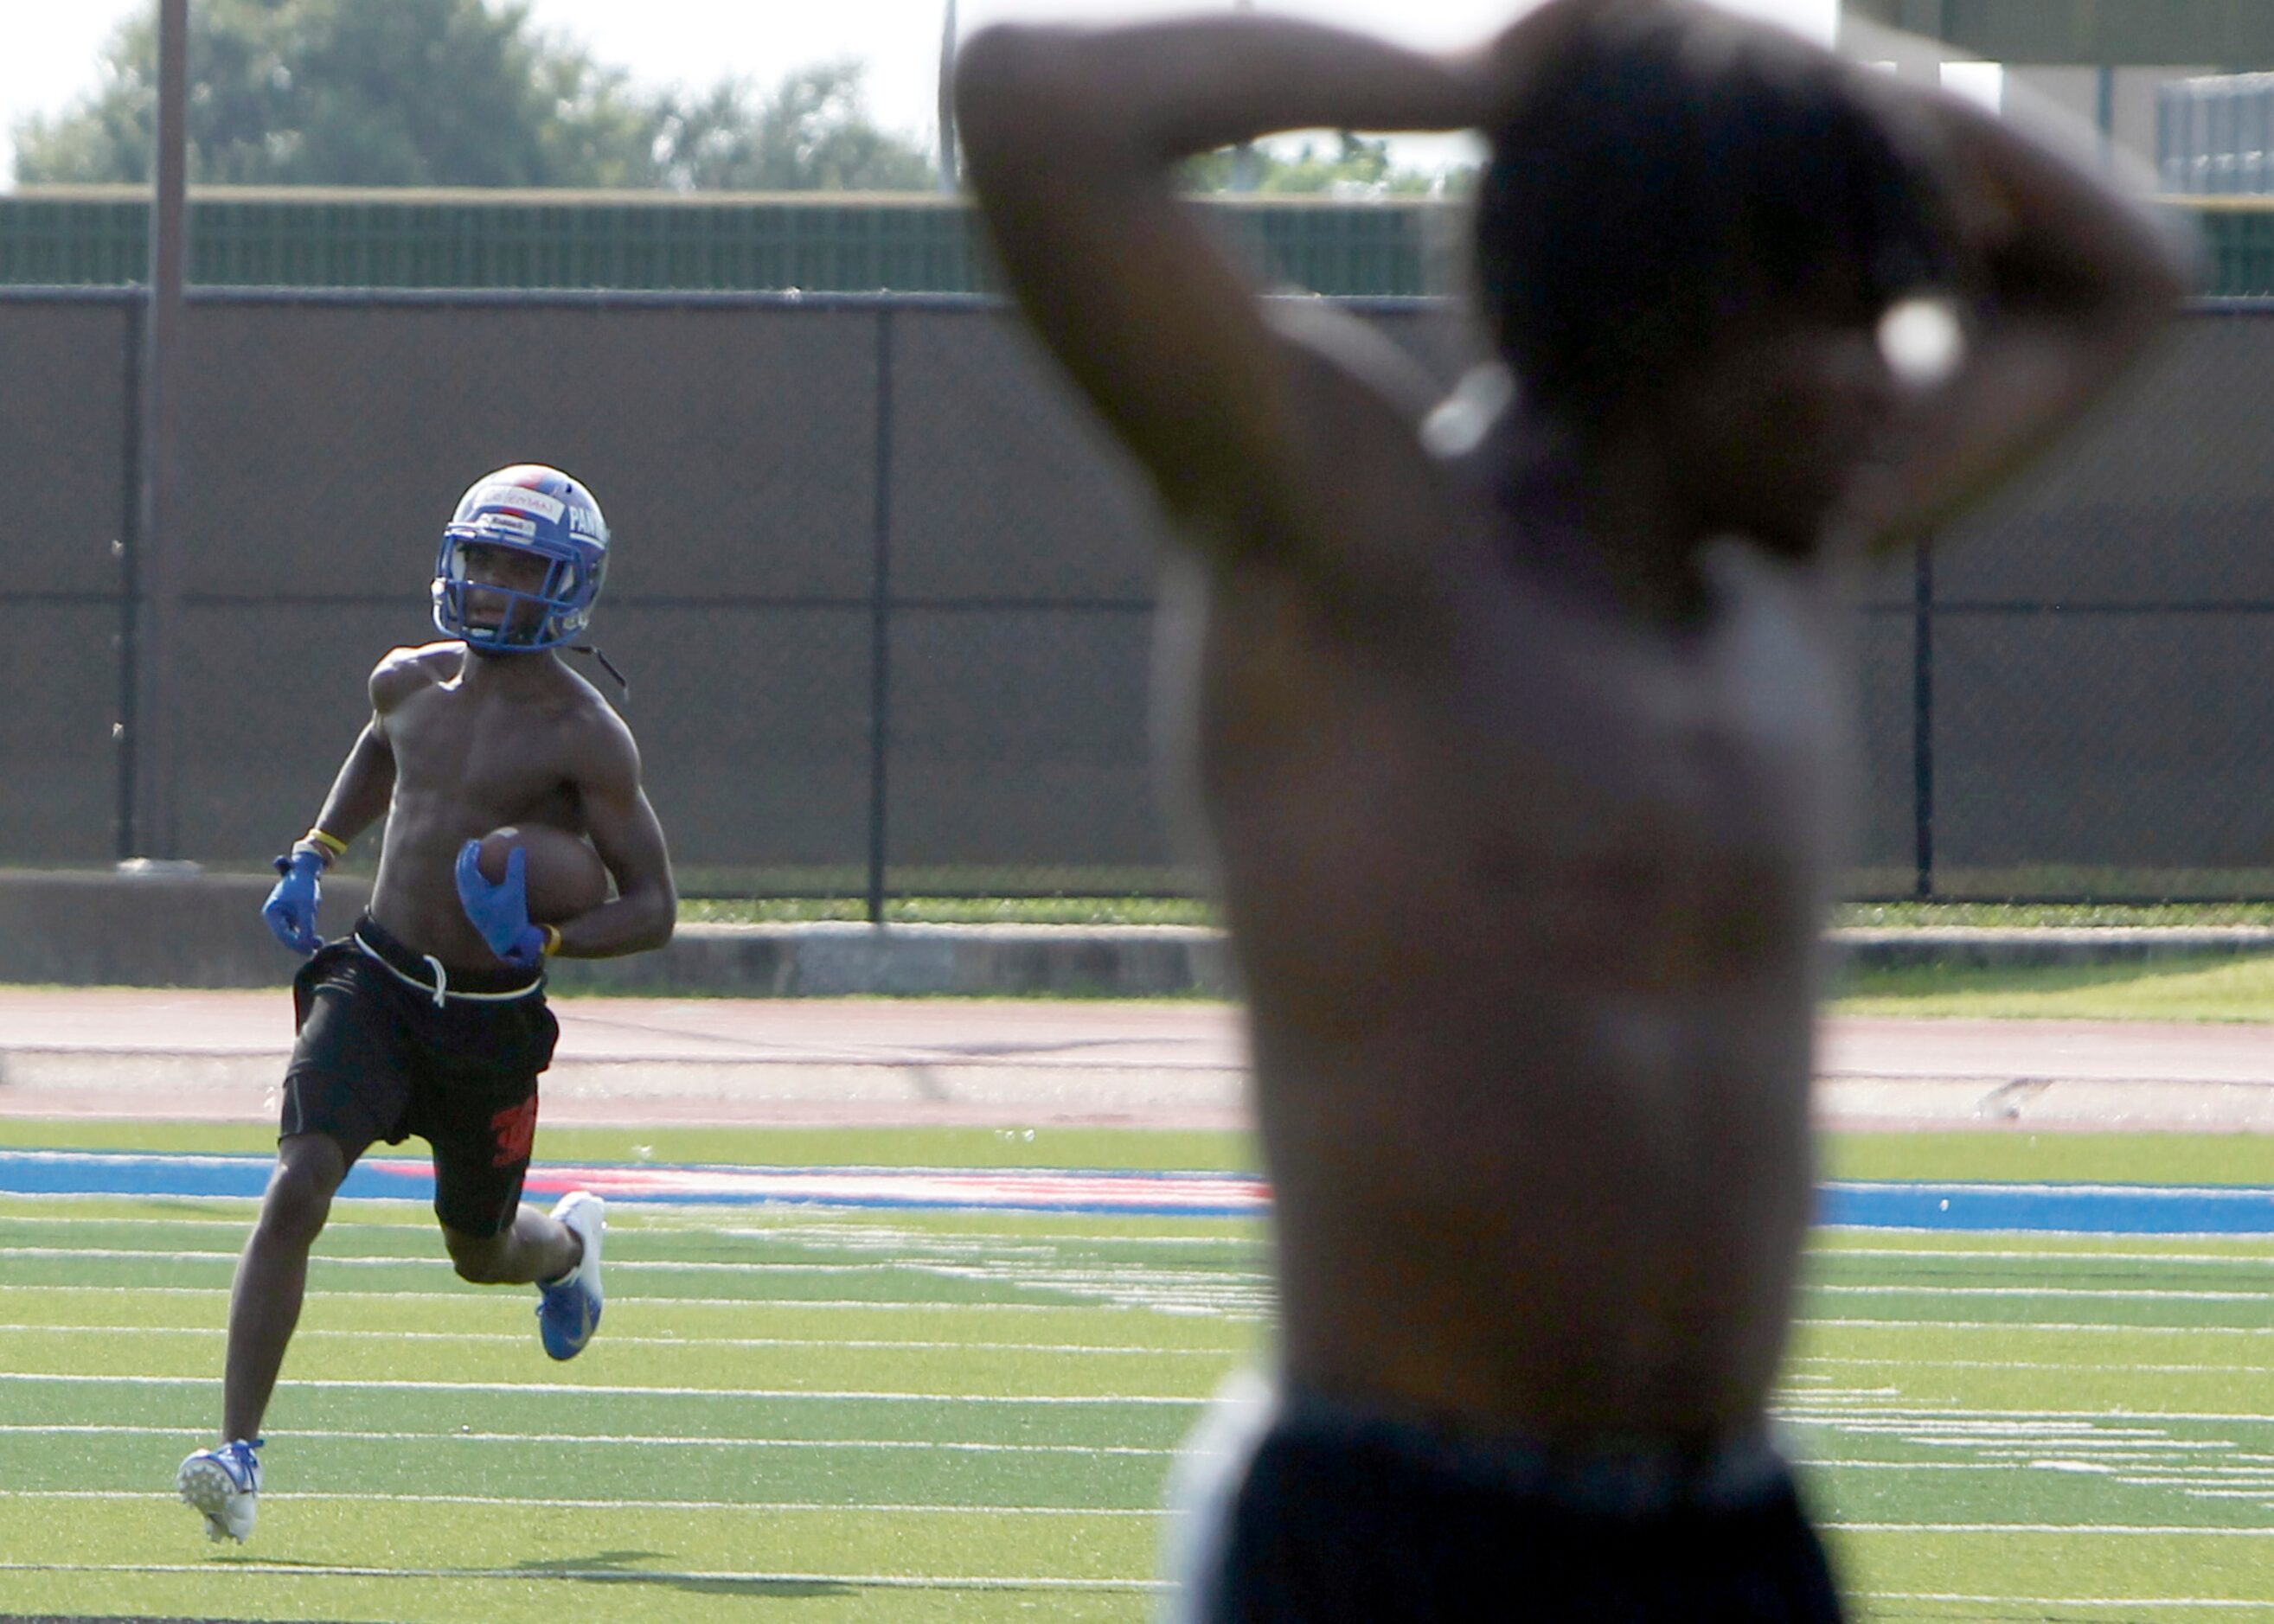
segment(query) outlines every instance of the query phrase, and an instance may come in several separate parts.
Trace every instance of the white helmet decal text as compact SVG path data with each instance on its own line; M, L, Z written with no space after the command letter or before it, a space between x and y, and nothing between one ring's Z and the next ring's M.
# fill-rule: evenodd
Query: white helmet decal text
M535 515L555 523L560 522L568 511L566 505L558 498L521 486L499 485L479 487L469 495L465 505L473 508L502 508Z

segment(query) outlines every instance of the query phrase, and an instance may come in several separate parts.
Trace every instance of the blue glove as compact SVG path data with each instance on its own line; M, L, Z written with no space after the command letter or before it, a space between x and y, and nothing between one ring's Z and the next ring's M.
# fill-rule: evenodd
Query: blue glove
M320 891L320 876L325 866L324 855L312 846L303 845L273 861L281 877L260 909L263 920L282 944L302 954L312 954L321 944L315 929Z
M467 917L499 959L518 969L535 969L542 961L547 935L529 920L526 901L524 851L517 846L509 852L504 881L493 885L482 876L478 867L481 841L471 838L463 847L455 869L456 888Z

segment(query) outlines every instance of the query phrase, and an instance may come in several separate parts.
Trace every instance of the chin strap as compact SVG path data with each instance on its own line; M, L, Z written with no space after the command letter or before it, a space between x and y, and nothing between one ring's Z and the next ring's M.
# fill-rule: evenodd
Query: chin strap
M596 644L583 644L570 645L572 651L591 655L617 684L623 698L629 700L629 681Z

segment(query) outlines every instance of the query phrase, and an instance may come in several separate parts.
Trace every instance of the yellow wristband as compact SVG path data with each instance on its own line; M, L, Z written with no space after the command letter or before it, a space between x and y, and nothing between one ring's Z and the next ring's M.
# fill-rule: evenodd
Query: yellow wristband
M312 826L303 838L304 841L317 846L335 861L344 854L348 844L320 828Z
M556 926L547 923L539 927L545 938L540 953L548 957L558 953L561 942L561 933Z

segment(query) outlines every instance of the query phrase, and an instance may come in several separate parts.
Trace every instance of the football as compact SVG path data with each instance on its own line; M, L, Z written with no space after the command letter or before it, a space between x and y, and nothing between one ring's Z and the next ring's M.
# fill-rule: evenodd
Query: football
M477 866L483 877L493 883L503 881L510 852L517 846L525 852L524 872L529 917L534 924L558 923L590 911L608 898L609 879L604 865L593 848L582 838L546 824L500 827L482 838Z

